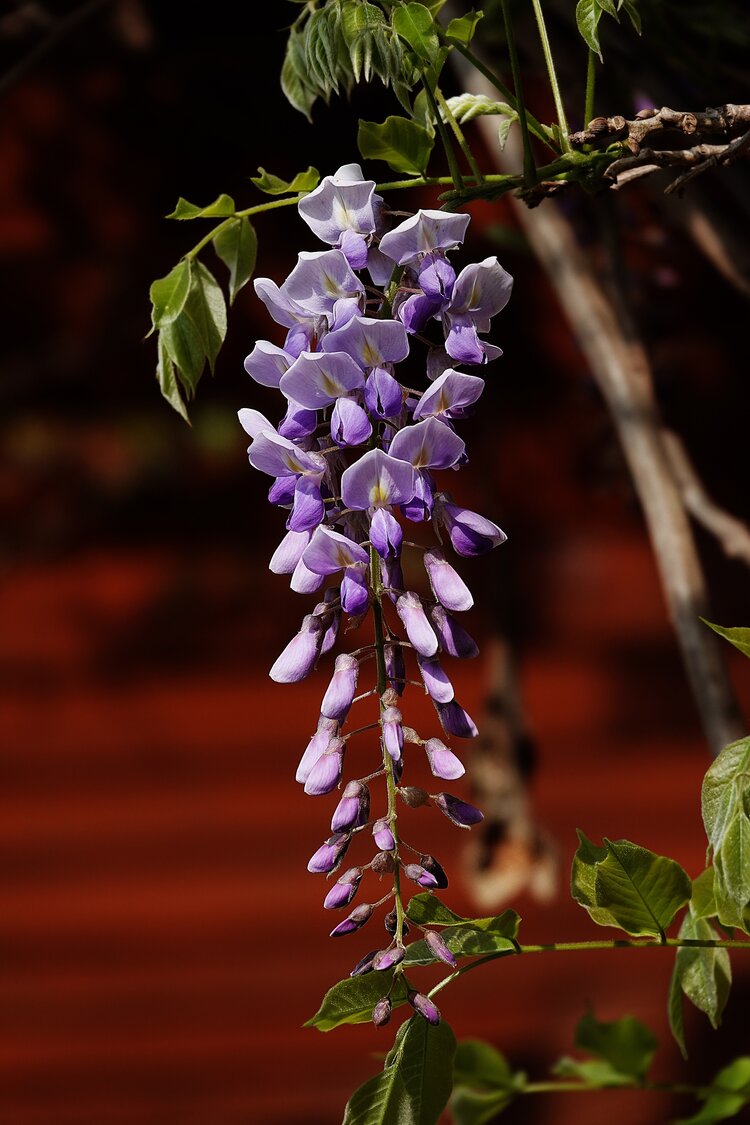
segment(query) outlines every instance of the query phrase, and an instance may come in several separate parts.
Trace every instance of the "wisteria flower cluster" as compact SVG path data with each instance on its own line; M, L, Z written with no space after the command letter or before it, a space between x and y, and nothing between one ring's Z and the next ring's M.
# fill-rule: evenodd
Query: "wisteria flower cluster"
M259 340L244 365L258 384L279 389L287 405L277 426L253 408L239 411L240 422L250 437L249 463L272 478L269 501L288 511L287 531L269 563L272 572L291 575L291 589L304 594L322 590L319 601L271 668L271 678L284 684L304 679L335 644L345 614L349 631L372 615L374 640L355 650L337 655L316 728L299 762L296 778L309 796L327 795L342 786L347 743L359 731L379 730L379 753L372 774L347 781L331 817L331 834L309 860L308 870L329 876L338 871L355 839L370 834L374 856L345 870L330 887L322 905L330 911L349 908L369 872L391 878L391 889L377 901L358 904L330 933L337 938L360 930L382 905L389 942L363 956L350 975L403 968L407 931L402 880L428 890L448 885L439 860L404 845L398 830L397 798L412 808L432 803L457 826L468 828L482 820L482 812L453 794L403 784L405 745L420 747L435 778L453 782L465 769L448 741L477 735L473 720L456 699L441 657L473 658L478 647L455 616L473 606L473 596L443 551L448 542L459 556L478 556L507 538L494 522L457 504L436 481L436 472L456 470L466 461L465 445L454 425L470 413L484 389L483 378L457 370L458 365L482 365L502 353L481 338L509 298L513 281L494 256L456 273L447 255L463 241L470 217L425 209L388 230L390 214L357 165L346 165L299 202L299 214L329 249L303 253L283 285L259 278L254 287L274 320L288 330L283 347ZM443 736L423 738L404 722L400 703L407 679L407 659L434 704ZM425 391L413 390L395 373L433 321L442 327L442 342L427 345ZM429 597L406 586L400 561L405 548L421 552ZM343 733L353 704L377 694L379 720ZM430 1023L441 1019L434 1002L406 984L409 1003ZM437 931L427 929L423 934L434 957L453 966L455 957ZM427 545L405 538L405 525L431 525L435 536ZM385 994L372 1013L377 1026L389 1022L392 1001ZM385 780L384 808L372 811L371 784ZM361 672L374 657L376 685L362 685Z

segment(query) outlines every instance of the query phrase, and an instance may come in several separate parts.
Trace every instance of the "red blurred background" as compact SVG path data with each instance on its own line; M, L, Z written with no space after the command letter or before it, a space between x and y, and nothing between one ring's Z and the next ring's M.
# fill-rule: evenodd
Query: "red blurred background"
M225 190L247 206L257 198L247 178L259 164L289 176L312 162L325 174L355 158L353 117L382 115L387 100L379 88L318 113L312 128L288 107L277 90L286 8L263 13L218 0L207 13L126 0L87 6L82 19L14 73L12 68L50 33L31 7L10 5L0 21L0 56L7 81L0 102L0 260L4 309L0 437L0 704L3 912L0 928L0 1120L9 1125L324 1124L339 1120L348 1093L377 1068L391 1035L360 1026L325 1034L301 1028L324 992L372 943L369 935L330 943L320 885L304 866L325 833L332 799L304 799L292 775L314 723L327 671L296 687L272 685L266 670L293 631L306 604L266 569L283 521L265 502L265 482L248 468L235 410L246 404L277 415L272 393L250 383L241 359L272 328L249 286L237 300L215 379L201 384L190 430L161 401L154 379L146 296L150 280L165 273L204 229L162 221L180 194L204 204ZM472 457L461 494L505 527L510 539L499 555L464 567L478 600L468 624L481 642L499 615L520 651L522 689L540 756L532 787L536 810L559 844L563 877L552 905L518 899L526 942L600 936L564 889L578 825L591 836L626 837L673 856L696 876L705 860L698 791L709 758L676 651L643 525L609 421L568 328L505 206L476 208L465 260L497 252L517 279L513 301L494 331L506 354L489 373L484 407L464 430ZM713 496L747 518L746 303L686 240L679 208L635 187L618 201L637 317L649 341L666 421L681 433ZM532 956L473 974L444 995L443 1011L459 1035L484 1035L535 1077L571 1048L575 1024L589 1004L606 1020L630 1012L655 1027L662 1040L656 1077L708 1079L724 1057L749 1049L743 1018L750 973L739 956L725 1026L717 1034L693 1011L687 1017L692 1062L684 1067L665 1027L669 952ZM512 1122L657 1123L670 1113L663 1097L628 1092L519 1103L506 1114ZM258 273L280 281L313 237L290 208L261 221ZM718 622L746 625L748 574L698 532ZM457 871L465 837L430 811L418 811L409 834ZM463 704L480 715L486 676L481 662L454 675ZM747 662L726 651L739 692L750 692ZM459 911L472 905L456 879L449 900ZM61 3L40 9L59 21L74 9ZM701 87L698 105L728 99ZM578 203L577 223L586 231L589 202ZM724 182L709 187L721 204Z

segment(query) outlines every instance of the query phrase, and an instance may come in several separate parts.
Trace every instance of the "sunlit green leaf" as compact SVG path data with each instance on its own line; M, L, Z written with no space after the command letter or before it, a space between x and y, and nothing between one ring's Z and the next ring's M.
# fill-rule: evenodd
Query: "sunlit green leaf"
M160 335L167 353L178 370L180 380L188 390L191 398L193 396L205 366L206 352L201 336L193 319L186 307L176 319L162 327Z
M673 981L694 1005L706 1014L714 1028L718 1027L731 990L731 964L728 950L721 948L683 946L677 949L673 974ZM680 928L679 937L690 940L717 940L720 936L706 919L696 919L689 910Z
M399 6L393 11L392 24L395 31L408 43L419 59L430 65L435 61L439 48L439 42L431 13L423 4L414 2Z
M714 867L707 867L693 882L693 889L690 904L690 911L695 919L712 918L717 915L717 910L714 889Z
M464 15L453 19L449 23L445 32L446 36L457 41L465 46L469 45L474 35L478 23L484 16L484 11L471 11Z
M678 909L689 900L692 888L689 877L676 861L656 854L626 840L610 841L605 838L603 847L597 847L579 831L580 844L574 859L571 877L571 892L574 899L587 909L593 920L601 925L618 927L633 935L661 935L672 920Z
M713 853L714 875L714 893L719 921L726 926L738 926L750 932L750 819L747 812L750 807L750 738L744 738L726 747L713 763L705 775L702 792L702 814L706 831Z
M327 992L316 1014L307 1021L305 1026L314 1027L321 1031L329 1031L344 1024L354 1024L367 1022L371 1019L373 1007L384 995L388 994L393 977L392 970L383 973L375 972L340 981ZM399 976L390 995L394 1007L406 1002L406 989L403 983L403 978Z
M711 1084L712 1088L699 1112L688 1119L681 1119L675 1125L712 1125L735 1116L750 1102L750 1057L745 1056L736 1059L717 1074Z
M399 1033L395 1046L386 1058L383 1072L367 1082L352 1095L346 1108L343 1125L435 1125L447 1102L452 1086L452 1066L456 1043L452 1030L444 1020L434 1027L415 1014Z
M255 267L257 252L257 235L247 216L243 216L234 220L229 224L218 231L213 240L213 244L217 254L230 270L230 305L237 293L251 277Z
M235 202L229 195L222 193L214 202L204 207L193 204L180 197L174 211L166 217L172 219L184 220L202 217L227 217L233 215L236 210Z
M225 337L227 324L225 300L220 287L211 272L200 261L193 261L190 288L184 310L184 314L189 314L196 328L211 370Z
M617 20L618 18L618 12L614 0L596 0L599 7L605 12Z
M602 56L598 33L598 25L603 10L595 0L578 0L576 7L576 22L579 32L590 49L596 53L601 60Z
M509 1064L503 1055L488 1043L481 1040L469 1039L458 1042L454 1063L454 1082L458 1085L466 1085L483 1089L489 1089L507 1086L513 1081L513 1074Z
M169 404L188 422L188 417L186 407L178 386L173 362L168 352L160 332L158 340L157 380L162 394Z
M282 90L291 105L306 116L311 121L311 111L318 93L309 80L304 64L305 44L305 34L303 29L291 28L280 78Z
M268 172L262 167L258 168L259 175L251 178L251 182L263 192L270 195L295 194L312 191L320 181L320 173L311 165L305 172L300 172L290 181L286 181L279 177Z
M700 619L715 632L727 640L735 647L746 656L750 658L750 628L746 627L741 627L725 628L708 621L704 618Z
M186 302L190 286L191 272L191 264L189 259L183 259L164 277L153 282L150 289L150 296L152 304L152 323L154 328L159 328L175 320L180 314Z
M424 174L435 141L427 130L415 122L399 116L390 116L382 123L371 122L360 120L357 141L362 156L367 159L381 159L397 172L415 175Z

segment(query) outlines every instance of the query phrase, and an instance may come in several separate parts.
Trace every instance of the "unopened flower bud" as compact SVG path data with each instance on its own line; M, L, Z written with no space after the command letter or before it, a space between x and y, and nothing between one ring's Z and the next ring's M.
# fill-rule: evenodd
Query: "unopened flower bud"
M370 795L368 787L360 781L351 781L346 786L342 796L333 814L331 825L332 831L343 831L365 824L369 816L370 800Z
M413 863L403 866L404 874L410 879L419 885L427 889L434 889L437 885L437 881L434 876L419 864Z
M343 758L345 743L340 737L332 738L326 749L312 768L304 786L305 793L309 795L323 795L328 793L338 785L343 767Z
M405 804L409 807L416 808L425 805L429 802L429 794L424 789L414 786L400 787L398 791Z
M397 644L386 644L384 650L386 670L387 676L391 686L398 696L402 695L405 687L405 664L401 646Z
M402 961L405 954L404 946L396 944L385 950L381 950L375 957L373 961L373 969L376 971L386 971Z
M445 889L449 885L447 876L441 864L432 855L422 855L420 858L420 863L428 872L434 876L438 889Z
M349 977L356 977L373 971L373 962L375 957L379 950L372 950L365 955L355 966L350 972Z
M312 873L322 873L329 874L339 866L345 854L351 840L351 833L334 833L313 855L308 862L307 870Z
M436 704L442 704L450 702L454 697L454 689L450 680L436 657L429 658L421 657L418 653L417 660L421 676L426 690Z
M475 657L479 651L477 644L469 634L440 604L428 607L428 615L432 626L438 638L441 649L449 655L462 659L469 659Z
M439 778L451 780L461 777L465 772L464 766L457 757L440 739L430 738L424 743L424 747L432 773Z
M429 930L424 930L424 938L430 950L436 958L451 966L456 966L456 959L454 955L451 951L442 937L437 931Z
M375 1006L372 1013L372 1022L377 1027L382 1027L388 1024L391 1018L392 1008L392 1003L388 997L383 997Z
M427 618L420 598L416 593L408 591L399 597L396 606L397 612L403 623L410 641L417 652L424 656L432 656L438 651L438 640Z
M338 880L327 894L323 904L325 909L338 909L348 905L354 897L358 889L362 876L362 870L356 867L347 870Z
M395 869L395 862L392 854L388 851L381 851L376 854L371 863L371 869L376 873L380 875L392 873Z
M411 990L407 994L407 1001L415 1010L419 1014L431 1025L436 1025L440 1023L441 1017L440 1012L432 1000L424 994Z
M473 599L470 591L459 575L447 560L442 551L436 548L432 548L424 553L423 560L433 592L438 600L446 609L458 612L468 610L473 604Z
M385 818L380 818L373 823L372 834L377 847L382 851L392 851L395 847L395 839L387 819Z
M468 828L484 820L484 814L476 807L452 795L443 792L434 796L435 805L455 824L461 827Z
M339 722L320 716L316 733L312 736L300 760L296 774L296 780L303 784L308 780L311 770L328 746L331 740L339 734Z
M356 692L359 668L359 663L356 658L344 652L336 657L334 672L321 704L321 715L343 722L350 708Z
M423 741L414 729L405 725L403 728L404 739L405 743L420 745L422 745Z
M331 932L329 936L344 936L357 931L370 919L374 909L371 904L363 904L358 907L342 922L337 925Z
M387 752L394 761L400 760L404 742L401 713L394 705L383 710L382 721L383 742Z
M386 930L392 937L395 936L398 926L398 918L395 908L387 913L384 918L384 925ZM405 920L402 925L402 936L406 937L411 930Z
M478 730L472 718L455 699L445 704L435 703L436 708L440 722L446 732L460 738L473 738L478 736Z
M381 704L384 709L397 706L399 697L398 694L393 687L388 687L384 693L380 696Z
M324 631L320 619L312 615L308 615L303 620L300 630L287 645L270 670L270 678L279 683L297 682L305 678L311 672L320 653Z

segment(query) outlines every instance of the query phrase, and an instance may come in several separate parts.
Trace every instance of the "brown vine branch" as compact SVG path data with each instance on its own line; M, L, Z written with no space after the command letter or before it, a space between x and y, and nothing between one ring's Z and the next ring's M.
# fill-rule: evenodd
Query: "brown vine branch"
M660 149L644 148L636 155L624 157L614 161L604 173L606 178L615 180L618 186L633 179L632 171L637 170L639 176L650 174L664 168L675 168L686 169L665 189L666 195L681 190L691 179L711 168L730 164L746 155L750 150L750 129L743 135L728 143L721 145L703 143L684 149ZM626 173L632 173L624 179Z
M572 146L576 148L589 144L605 147L614 141L625 141L632 153L636 156L646 140L652 141L656 137L667 132L677 132L687 137L702 136L721 136L728 140L735 129L750 127L750 105L727 104L700 112L676 111L667 107L641 110L633 120L617 115L609 118L601 117L594 118L584 130L571 134L569 139Z

